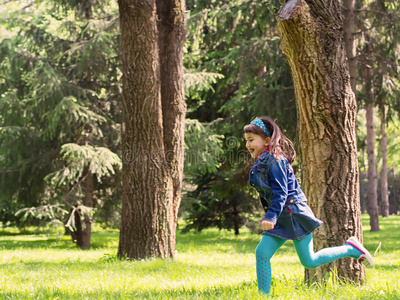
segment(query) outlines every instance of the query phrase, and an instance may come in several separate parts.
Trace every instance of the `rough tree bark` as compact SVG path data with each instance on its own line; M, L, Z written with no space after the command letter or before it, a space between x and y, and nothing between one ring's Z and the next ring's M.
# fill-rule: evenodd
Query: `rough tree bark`
M389 217L389 207L388 184L388 172L387 149L387 137L386 133L387 113L387 108L385 103L382 103L381 108L381 142L380 140L382 154L382 158L381 181L381 213L383 217Z
M302 186L310 205L317 217L324 221L324 225L314 233L314 243L316 250L330 246L343 245L347 238L354 235L362 239L359 199L358 168L356 134L356 101L351 89L343 38L342 25L339 2L332 0L290 0L283 6L278 14L278 25L282 43L282 47L290 66L294 83L299 122L298 126L303 168ZM365 269L353 259L343 259L316 269L304 271L307 282L324 280L326 273L336 269L338 277L360 283L364 281Z
M344 18L343 23L344 35L344 39L349 69L351 87L353 92L356 93L357 72L356 65L356 47L354 34L355 30L355 0L343 0L343 14Z
M178 211L181 199L181 191L183 172L184 160L184 133L185 125L186 105L184 97L183 75L183 45L186 38L185 13L185 1L157 0L157 10L159 18L158 26L159 38L161 89L161 93L163 117L163 122L164 144L167 161L172 178L173 192L173 197L169 215L171 219L169 220L171 227L171 239L175 241L175 235L178 215ZM171 249L174 254L174 242Z
M183 162L183 143L184 121L186 108L184 103L183 84L182 46L185 38L184 2L168 0L156 4L156 0L119 0L121 32L121 46L123 77L123 116L122 127L123 149L123 195L122 218L118 256L133 259L138 259L157 256L164 258L174 257L175 236L182 178Z

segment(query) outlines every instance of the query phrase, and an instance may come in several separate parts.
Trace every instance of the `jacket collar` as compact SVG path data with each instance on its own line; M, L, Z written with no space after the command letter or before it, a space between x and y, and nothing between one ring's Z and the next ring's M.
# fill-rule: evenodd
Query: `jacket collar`
M263 158L266 156L265 153L269 154L269 146L268 146L265 151L260 154L257 158L258 161L260 158L260 157Z

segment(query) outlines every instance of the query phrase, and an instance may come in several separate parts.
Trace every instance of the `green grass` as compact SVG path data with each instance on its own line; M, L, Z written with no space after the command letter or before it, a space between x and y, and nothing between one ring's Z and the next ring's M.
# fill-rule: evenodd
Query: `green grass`
M261 299L266 298L257 292L254 251L261 237L244 230L238 238L231 232L209 229L200 234L192 233L177 236L177 256L175 261L155 259L139 261L121 261L116 258L118 242L118 231L95 230L92 239L92 250L82 251L75 248L68 237L42 234L36 235L16 235L15 228L0 232L0 299ZM362 286L335 283L333 279L324 285L306 286L303 282L304 270L295 253L292 241L286 243L272 259L273 281L271 298L276 299L400 299L400 216L393 216L380 220L381 231L372 233L369 229L367 216L363 216L365 246L373 253L381 241L382 245L375 258L376 267L367 270L367 282Z

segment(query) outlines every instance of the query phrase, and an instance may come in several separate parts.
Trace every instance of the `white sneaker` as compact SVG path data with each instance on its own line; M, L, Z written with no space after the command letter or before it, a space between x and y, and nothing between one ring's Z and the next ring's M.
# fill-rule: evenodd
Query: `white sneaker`
M371 267L373 266L373 260L372 256L366 248L359 242L357 238L353 236L354 237L350 237L346 242L346 244L348 244L352 246L358 250L362 253L360 257L357 259L360 263L365 260L366 260Z

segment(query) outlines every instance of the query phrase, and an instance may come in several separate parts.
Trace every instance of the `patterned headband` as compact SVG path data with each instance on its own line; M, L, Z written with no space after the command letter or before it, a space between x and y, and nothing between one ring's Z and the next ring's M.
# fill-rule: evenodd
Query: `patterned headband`
M268 137L271 137L271 135L268 129L262 120L257 117L249 124L257 125L255 126L257 126L263 130Z

